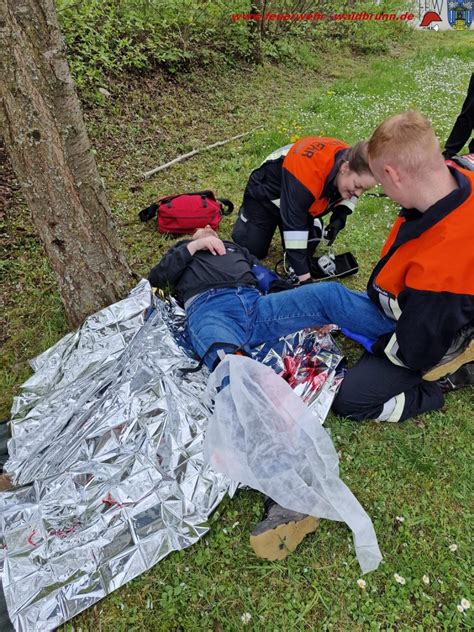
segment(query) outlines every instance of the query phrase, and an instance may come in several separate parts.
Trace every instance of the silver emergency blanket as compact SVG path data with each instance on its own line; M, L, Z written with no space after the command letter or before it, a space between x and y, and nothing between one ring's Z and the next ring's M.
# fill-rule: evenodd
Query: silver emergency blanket
M210 377L208 386L215 399L215 406L206 431L204 452L208 460L216 469L232 479L262 492L284 507L305 514L344 522L352 529L356 554L363 573L376 570L382 558L371 520L351 491L339 477L338 456L327 431L318 423L314 414L296 394L285 380L268 367L250 358L229 355L221 362Z
M203 435L212 406L205 394L209 374L206 369L185 375L180 369L196 366L196 361L183 351L184 313L175 303L165 303L152 297L150 284L143 280L125 300L110 306L87 319L79 330L69 334L31 363L35 373L24 384L12 407L12 438L9 444L10 458L5 468L19 488L0 494L0 549L3 586L10 617L17 631L44 632L55 628L157 563L170 552L190 546L209 530L208 519L227 491L232 495L235 485L203 460ZM256 356L287 377L322 422L342 377L335 370L342 357L330 337L311 332L300 332L281 341L279 348L259 348ZM148 318L150 301L155 309Z

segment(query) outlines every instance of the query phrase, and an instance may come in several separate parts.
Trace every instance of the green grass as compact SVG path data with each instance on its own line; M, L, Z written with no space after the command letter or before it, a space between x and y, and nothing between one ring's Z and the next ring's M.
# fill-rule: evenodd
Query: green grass
M255 559L248 544L249 532L261 513L262 497L254 491L239 491L234 499L226 499L212 517L209 535L187 550L175 553L74 620L74 630L132 631L205 630L213 631L254 630L458 630L474 628L472 609L462 614L456 608L463 597L473 601L471 559L472 504L471 497L472 392L450 395L443 410L400 425L374 423L356 424L330 416L326 422L341 457L341 474L373 519L384 559L379 569L365 577L365 591L356 584L360 576L349 530L340 524L327 521L299 547L298 552L281 562L269 563ZM249 172L274 148L288 142L293 134L333 134L351 142L367 136L386 115L416 106L430 117L441 139L445 139L464 99L473 51L471 38L458 33L416 33L409 52L397 51L382 59L329 59L323 83L319 74L304 68L267 67L222 75L217 92L207 92L216 79L197 75L166 84L131 85L127 94L118 94L100 110L88 111L88 123L119 227L133 267L144 275L172 241L135 222L136 212L160 193L210 188L238 203ZM2 401L7 405L12 393L27 374L26 359L53 343L66 329L52 277L31 232L25 213L9 223L14 251L9 261L5 384ZM346 282L350 287L363 288L397 208L385 198L365 198L336 243L338 252L350 249L360 261L360 273ZM194 147L235 134L262 123L266 127L242 143L236 142L177 166L144 183L138 174ZM223 233L228 236L233 219L223 220ZM346 345L349 357L357 357L356 346ZM403 586L394 581L395 572L407 580ZM245 627L241 619L245 612L252 616Z

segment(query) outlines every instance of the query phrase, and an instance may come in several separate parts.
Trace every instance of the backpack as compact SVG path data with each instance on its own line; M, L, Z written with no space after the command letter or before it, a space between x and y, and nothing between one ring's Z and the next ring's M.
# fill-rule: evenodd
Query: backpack
M162 233L180 234L193 233L197 228L201 228L207 225L216 230L223 216L232 213L234 206L229 200L221 198L217 199L212 191L208 190L194 193L177 194L164 197L141 211L138 216L143 223L157 215L157 230Z

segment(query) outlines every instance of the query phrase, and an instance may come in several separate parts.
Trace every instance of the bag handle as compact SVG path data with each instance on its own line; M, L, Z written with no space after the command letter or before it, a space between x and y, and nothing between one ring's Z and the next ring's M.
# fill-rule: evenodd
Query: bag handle
M221 211L223 216L227 216L231 214L234 210L234 205L229 199L223 198L217 198L217 200L221 205Z
M160 205L168 203L169 207L173 199L182 195L198 195L202 198L204 207L208 206L207 205L206 199L217 200L221 206L221 212L223 216L230 215L234 210L234 204L229 200L225 198L216 198L214 194L210 189L198 192L174 194L162 197L154 203L140 211L138 215L141 222L146 222L155 217L159 210Z
M141 210L138 215L141 222L146 222L156 216L158 209L158 203L154 203L149 206Z
M168 204L174 199L183 196L188 195L199 196L202 198L208 198L214 200L216 200L215 196L213 192L209 190L203 190L205 191L191 192L187 192L172 194L159 198L156 203L160 206L162 204Z

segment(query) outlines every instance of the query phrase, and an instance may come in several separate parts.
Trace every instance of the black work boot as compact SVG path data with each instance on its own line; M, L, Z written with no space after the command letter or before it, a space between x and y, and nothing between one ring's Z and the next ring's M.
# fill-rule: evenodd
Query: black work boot
M459 331L455 339L446 353L437 365L429 370L423 375L423 379L429 381L436 381L445 376L452 375L463 365L467 364L474 361L474 325L470 324Z
M258 557L274 561L283 559L299 545L306 535L316 530L320 522L317 518L283 508L268 497L265 503L262 521L257 524L250 535L250 543L255 553Z
M460 367L457 371L438 380L437 381L444 393L455 391L474 385L474 362L471 362Z

